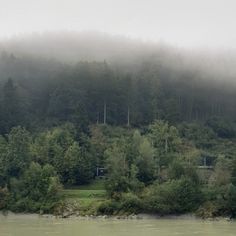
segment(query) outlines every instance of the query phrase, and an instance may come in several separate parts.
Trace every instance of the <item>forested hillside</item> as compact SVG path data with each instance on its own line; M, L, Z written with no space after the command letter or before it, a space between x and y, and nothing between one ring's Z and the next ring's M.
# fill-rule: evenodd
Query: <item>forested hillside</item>
M22 44L21 39L1 43L0 69L0 209L9 209L13 211L44 212L58 212L64 205L62 194L63 187L79 186L90 183L95 177L97 167L105 168L107 173L105 187L107 191L107 199L96 208L96 214L115 214L127 212L152 212L162 214L195 212L204 217L226 214L234 216L236 212L235 200L236 196L235 176L236 172L236 80L236 72L233 66L234 56L229 53L230 63L224 53L198 54L155 44L141 43L101 35L97 38L75 35L50 35L46 39L37 35ZM60 48L70 37L69 47ZM51 43L43 43L49 39Z

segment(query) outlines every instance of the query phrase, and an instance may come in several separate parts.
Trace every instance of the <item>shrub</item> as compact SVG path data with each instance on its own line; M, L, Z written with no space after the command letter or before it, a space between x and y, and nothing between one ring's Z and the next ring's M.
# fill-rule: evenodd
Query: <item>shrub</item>
M235 124L227 120L222 119L222 118L215 117L210 119L205 123L210 127L211 127L218 136L222 138L231 138L235 137Z
M179 213L190 212L196 210L199 206L202 201L202 194L200 190L198 185L186 178L182 178L178 180L172 180L167 182L160 185L156 184L150 187L148 192L145 197L145 205L147 210L157 213L162 214Z
M143 207L142 204L143 206L141 199L136 195L130 192L122 195L121 202L122 210L129 213L137 213L141 211Z
M7 206L7 204L9 196L9 192L7 188L5 187L6 188L1 188L0 186L0 210L3 209L5 209Z
M46 165L42 167L36 163L32 163L29 168L25 172L23 176L19 179L12 179L10 184L10 188L11 192L9 206L10 206L10 210L18 212L26 211L27 212L41 212L48 213L52 212L55 206L59 201L61 197L60 190L61 190L61 186L59 182L58 178L53 167L49 165Z
M98 213L110 215L117 213L121 210L121 206L120 202L119 202L112 200L107 200L100 204L100 206L98 208Z

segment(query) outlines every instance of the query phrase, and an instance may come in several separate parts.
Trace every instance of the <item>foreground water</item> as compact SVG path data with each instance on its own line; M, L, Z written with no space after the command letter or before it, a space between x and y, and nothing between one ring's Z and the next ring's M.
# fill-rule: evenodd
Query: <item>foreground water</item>
M22 215L12 215L5 217L0 215L0 236L41 236L45 235L60 236L158 236L171 236L175 235L182 236L236 236L236 222L218 221L205 221L190 219L155 219L135 220L93 219L94 220L75 219L62 219L44 218L36 216Z

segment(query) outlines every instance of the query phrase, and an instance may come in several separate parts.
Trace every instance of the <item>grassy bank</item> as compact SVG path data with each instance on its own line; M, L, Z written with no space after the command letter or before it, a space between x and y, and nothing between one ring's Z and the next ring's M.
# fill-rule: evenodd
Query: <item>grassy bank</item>
M98 207L106 198L106 192L104 186L104 181L102 180L94 180L93 182L87 185L80 186L76 186L68 187L64 190L63 189L63 194L65 199L67 211L71 212L75 212L80 215L91 215L96 214L96 211Z

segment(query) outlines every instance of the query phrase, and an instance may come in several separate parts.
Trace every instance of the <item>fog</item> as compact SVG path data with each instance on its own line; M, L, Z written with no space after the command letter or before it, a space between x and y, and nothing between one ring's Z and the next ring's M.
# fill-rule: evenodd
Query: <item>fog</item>
M158 70L171 71L173 78L177 73L179 78L181 73L189 73L200 79L214 79L214 80L235 82L236 74L236 32L233 27L236 20L234 12L236 5L235 1L229 0L201 0L197 1L189 0L172 1L168 0L135 0L124 1L104 0L98 1L86 0L44 0L40 1L24 0L20 1L11 0L1 1L0 16L0 29L1 77L19 77L21 73L32 76L32 71L29 72L27 66L20 70L21 67L9 69L6 61L6 55L17 61L23 61L26 65L34 59L35 66L44 64L44 70L50 70L50 66L46 66L48 61L58 67L61 63L71 65L83 61L89 61L108 62L112 67L125 73L137 73L146 64ZM11 66L15 64L10 59Z
M90 30L103 32L115 35L121 35L148 41L163 41L174 46L193 48L199 47L222 48L235 48L236 34L234 28L236 20L235 10L236 4L234 0L180 0L176 1L170 0L106 0L43 0L39 1L35 0L1 0L0 17L0 37L3 38L24 33L67 30L78 31Z
M67 64L75 64L81 61L106 61L114 67L130 73L137 71L146 63L152 65L157 68L164 68L167 70L174 70L177 74L180 71L188 71L192 73L198 73L199 77L211 79L235 82L236 74L236 54L234 50L217 49L200 49L198 48L192 49L181 47L175 47L167 43L162 42L147 42L137 39L133 39L123 36L116 36L105 33L90 31L83 32L67 31L52 32L28 34L13 37L10 39L1 40L0 47L2 54L13 54L17 59L26 58L31 58L45 60L51 60Z
M0 12L0 52L12 54L17 58L25 57L46 60L52 60L67 64L76 63L80 61L106 61L116 67L128 72L137 71L142 64L146 62L155 66L178 71L191 71L191 73L197 73L203 78L212 78L227 81L234 81L236 73L235 65L236 61L236 32L234 28L236 17L234 11L236 4L234 0L180 0L176 1L166 0L122 0L118 1L114 0L43 0L39 1L33 0L0 0L1 5Z

